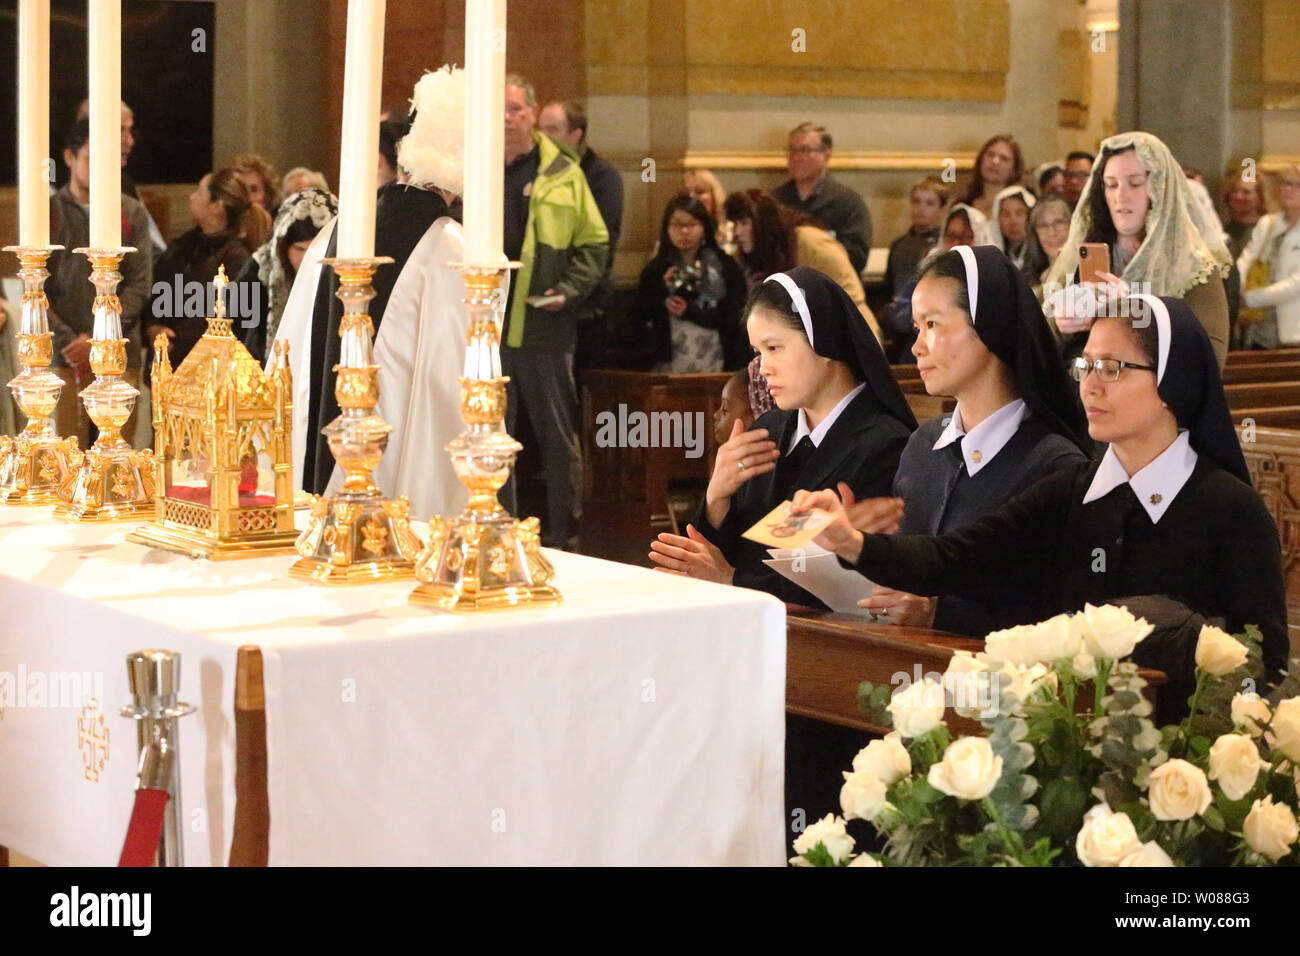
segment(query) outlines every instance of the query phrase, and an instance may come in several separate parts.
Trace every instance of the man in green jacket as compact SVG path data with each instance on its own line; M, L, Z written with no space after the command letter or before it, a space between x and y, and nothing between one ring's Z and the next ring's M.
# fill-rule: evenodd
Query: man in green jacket
M513 431L521 401L540 444L547 478L548 519L543 523L542 542L546 546L575 549L581 510L582 467L578 428L578 401L572 366L580 304L600 283L607 263L609 240L607 230L576 156L536 129L538 110L534 91L528 80L513 74L505 78L505 173L503 235L505 256L522 264L513 277L507 302L501 353L503 373L508 376L507 428ZM503 505L515 512L514 478L502 493Z

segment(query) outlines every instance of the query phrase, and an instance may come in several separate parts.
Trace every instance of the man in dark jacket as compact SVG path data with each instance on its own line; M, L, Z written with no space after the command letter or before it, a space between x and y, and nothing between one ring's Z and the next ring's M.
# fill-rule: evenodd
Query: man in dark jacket
M541 447L547 478L548 519L543 525L542 544L555 547L576 548L581 505L581 457L578 433L578 402L573 370L577 325L582 305L599 284L609 265L609 235L591 189L575 157L537 129L537 104L531 83L518 75L508 75L505 88L506 112L503 235L505 256L522 264L512 281L506 308L501 355L503 373L509 376L506 427L512 430L522 401ZM502 493L502 504L514 511L514 480Z
M862 274L871 247L872 227L870 215L865 203L857 192L834 179L828 172L832 143L831 134L822 126L805 121L790 132L787 151L790 180L771 192L777 202L810 216L820 226L830 232L843 246L856 272Z
M540 111L539 128L564 149L569 147L580 159L580 166L586 178L609 234L609 259L600 284L583 305L575 351L574 366L579 370L600 366L604 350L605 313L609 309L613 294L612 269L620 232L623 207L623 185L620 174L611 163L599 157L587 142L588 117L581 105L571 100L551 102Z

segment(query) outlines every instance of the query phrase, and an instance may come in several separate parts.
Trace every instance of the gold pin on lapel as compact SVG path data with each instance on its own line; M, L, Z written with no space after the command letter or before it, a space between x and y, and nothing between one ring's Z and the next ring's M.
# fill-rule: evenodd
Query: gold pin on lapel
M982 459L982 452L978 450L974 450L971 454L972 461L979 463Z
M1161 503L1163 499L1161 494L1155 493L1150 496L1150 504L1157 505Z

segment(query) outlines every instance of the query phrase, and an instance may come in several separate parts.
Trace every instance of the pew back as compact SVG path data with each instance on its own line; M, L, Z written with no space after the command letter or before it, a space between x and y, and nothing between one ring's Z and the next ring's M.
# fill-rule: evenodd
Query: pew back
M1282 549L1282 566L1286 587L1292 654L1300 653L1300 503L1300 430L1266 427L1244 428L1239 426L1238 433L1253 486L1263 500L1277 525Z

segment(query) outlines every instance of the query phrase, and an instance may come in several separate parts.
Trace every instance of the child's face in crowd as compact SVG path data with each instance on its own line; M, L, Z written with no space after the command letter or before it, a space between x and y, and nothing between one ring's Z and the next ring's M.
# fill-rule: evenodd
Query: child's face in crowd
M721 403L714 415L713 421L716 441L721 445L728 440L735 420L740 418L746 431L752 424L753 416L749 405L746 387L732 378L724 385L721 395Z
M912 195L910 200L912 225L916 231L925 231L937 228L940 224L942 212L942 205L938 196L933 192L926 190L916 190Z
M1029 209L1023 199L1017 196L1009 196L1003 200L999 207L999 228L1004 238L1013 243L1020 243L1026 238Z

